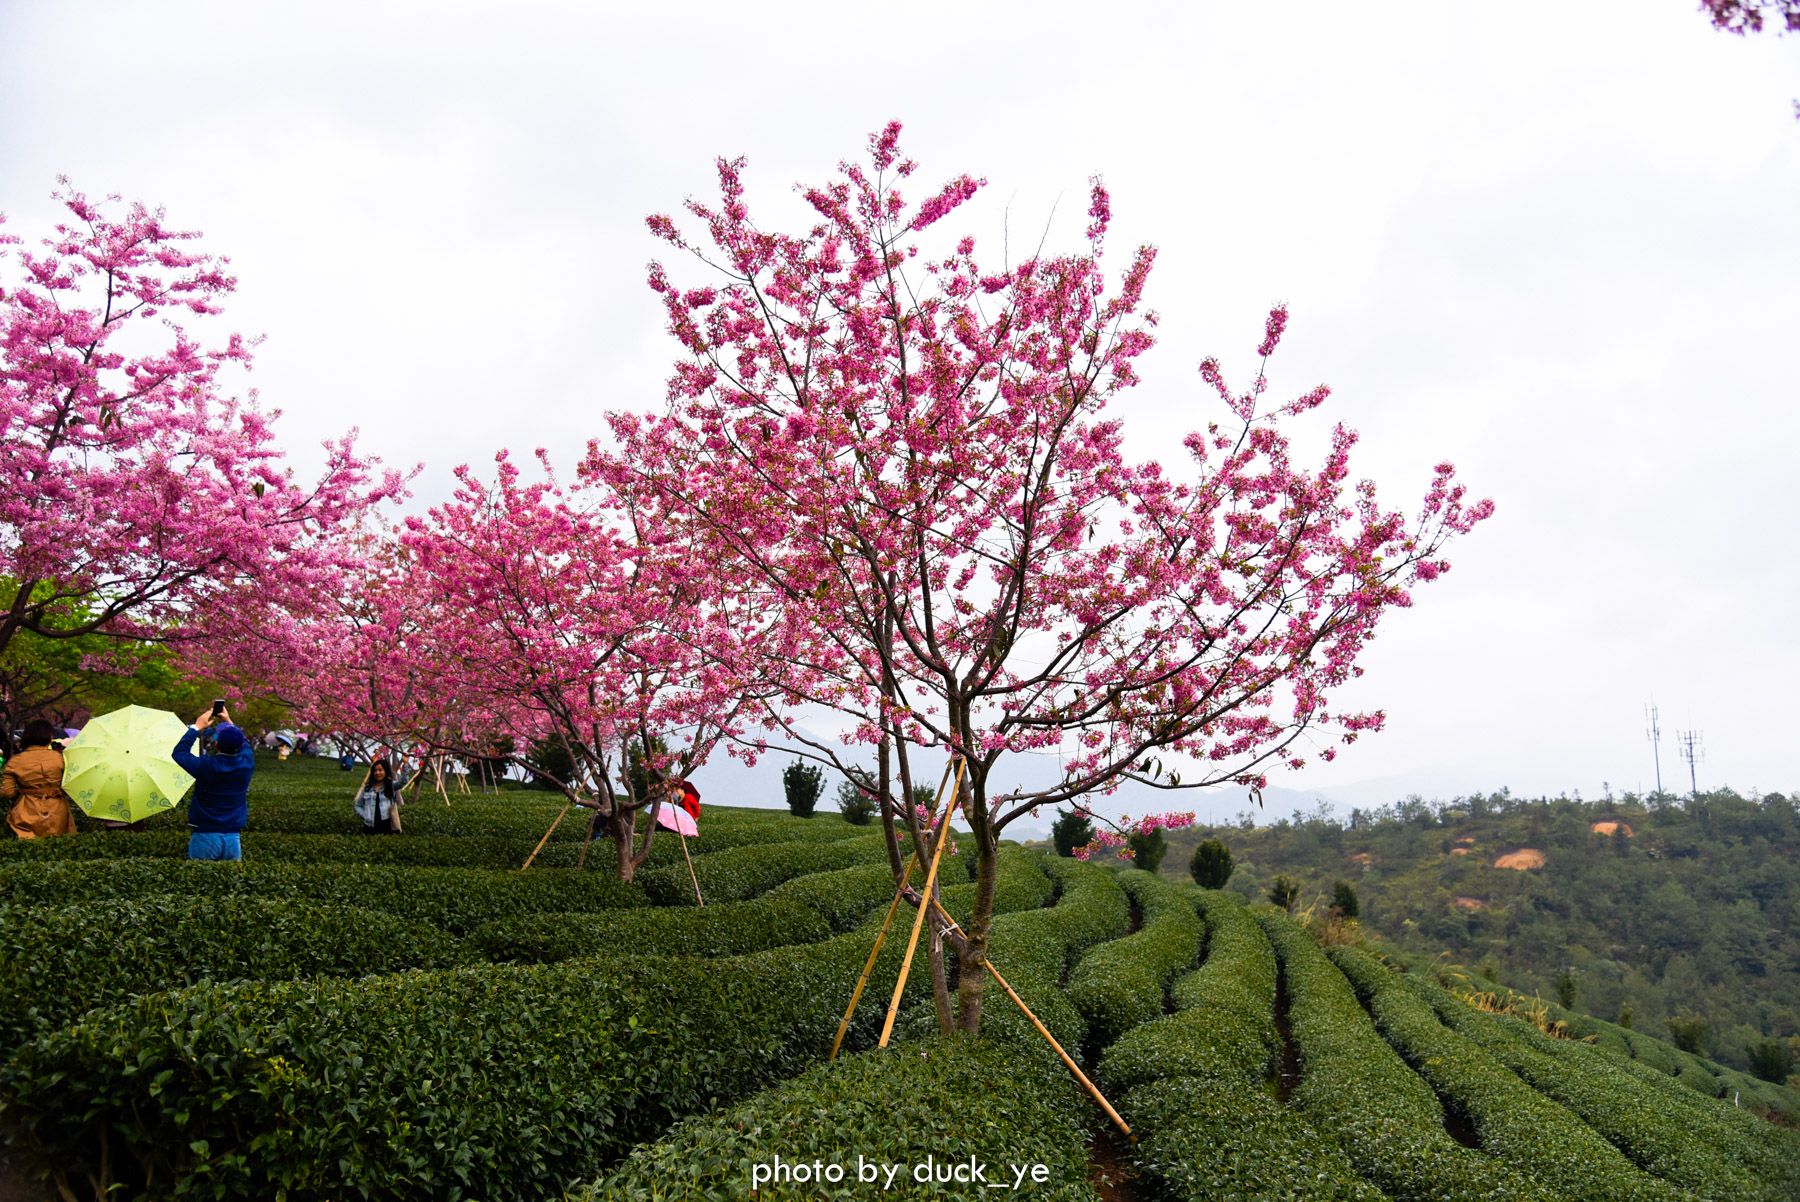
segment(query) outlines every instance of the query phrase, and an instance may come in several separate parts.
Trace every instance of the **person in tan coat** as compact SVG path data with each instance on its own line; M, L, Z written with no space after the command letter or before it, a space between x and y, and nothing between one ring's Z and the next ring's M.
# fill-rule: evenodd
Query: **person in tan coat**
M0 773L0 804L8 804L8 823L18 838L26 839L73 834L75 829L70 800L62 789L63 755L50 746L56 732L46 721L40 719L27 724L24 733L24 749L7 761Z

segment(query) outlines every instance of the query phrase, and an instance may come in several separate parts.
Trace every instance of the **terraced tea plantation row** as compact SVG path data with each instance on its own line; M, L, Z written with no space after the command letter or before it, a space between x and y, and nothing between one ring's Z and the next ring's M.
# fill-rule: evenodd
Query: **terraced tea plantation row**
M577 870L581 827L566 821L530 871L516 870L559 807L528 792L410 804L403 837L359 835L342 777L305 762L269 768L257 785L243 865L186 864L179 827L0 846L0 970L10 1004L0 1010L0 1122L24 1162L52 1167L74 1197L163 1198L699 1199L756 1198L990 1197L999 1190L1033 1198L1790 1199L1800 1195L1800 1136L1718 1098L1718 1074L1641 1049L1552 1040L1517 1019L1474 1012L1421 973L1395 973L1364 950L1321 947L1283 916L1156 878L1003 848L990 957L1052 1035L1077 1057L1134 1129L1135 1142L1119 1139L1029 1021L990 987L981 1037L940 1038L922 959L910 979L893 1047L873 1047L906 940L888 939L837 1062L826 1055L893 888L880 840L838 819L708 807L693 867L709 904L696 908L678 843L665 839L637 884L618 884L603 845ZM946 907L964 917L974 900L968 853L946 863Z

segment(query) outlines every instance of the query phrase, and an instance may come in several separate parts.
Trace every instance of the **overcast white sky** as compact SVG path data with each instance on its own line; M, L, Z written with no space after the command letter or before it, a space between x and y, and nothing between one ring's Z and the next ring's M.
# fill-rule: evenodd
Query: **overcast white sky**
M1793 744L1799 409L1792 365L1800 321L1800 39L1715 35L1690 0L1433 4L671 4L615 12L588 3L270 4L0 2L0 204L15 235L46 228L55 178L156 203L232 259L241 282L230 325L267 336L253 379L303 463L321 438L352 426L387 460L425 463L420 502L443 496L454 464L547 445L567 459L609 408L658 404L672 352L642 270L656 250L641 219L711 189L715 154L748 154L753 201L780 208L793 182L820 178L894 117L926 185L965 169L991 181L971 223L1038 227L1061 198L1060 232L1075 237L1087 175L1103 173L1115 199L1114 248L1151 240L1162 248L1151 290L1164 336L1123 414L1142 454L1210 416L1193 366L1209 352L1243 375L1272 300L1293 309L1276 386L1334 385L1324 416L1363 431L1359 469L1411 508L1432 462L1448 457L1500 513L1456 549L1454 571L1393 620L1369 654L1361 701L1389 710L1389 731L1288 785L1364 801L1383 795L1650 787L1642 708L1653 692L1663 711L1665 782L1676 778L1674 730L1705 730L1701 786L1800 789Z

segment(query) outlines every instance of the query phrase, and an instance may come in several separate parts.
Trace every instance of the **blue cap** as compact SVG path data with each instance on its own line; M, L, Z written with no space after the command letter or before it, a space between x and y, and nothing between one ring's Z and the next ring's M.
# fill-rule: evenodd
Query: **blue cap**
M225 754L234 754L243 748L247 741L244 731L236 725L226 723L215 728L215 744L218 750Z

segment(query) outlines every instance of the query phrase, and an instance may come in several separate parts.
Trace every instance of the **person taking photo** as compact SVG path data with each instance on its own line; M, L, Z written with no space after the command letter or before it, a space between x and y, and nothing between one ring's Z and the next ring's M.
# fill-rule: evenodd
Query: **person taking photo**
M188 824L191 829L188 856L190 860L238 861L242 858L240 834L247 822L247 796L254 769L254 753L243 731L233 723L221 703L216 703L189 726L173 750L171 758L195 779L194 793L188 804ZM193 745L209 727L213 729L213 755L196 755Z

